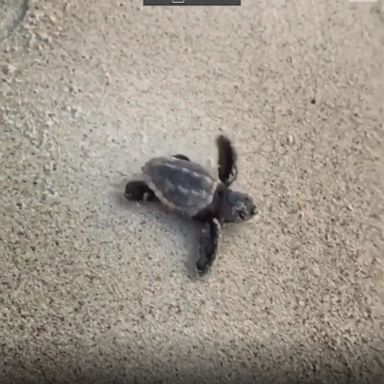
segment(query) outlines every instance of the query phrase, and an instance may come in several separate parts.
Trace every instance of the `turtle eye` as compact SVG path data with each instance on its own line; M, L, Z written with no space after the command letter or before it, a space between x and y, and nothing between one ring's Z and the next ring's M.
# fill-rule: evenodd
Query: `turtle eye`
M240 211L239 214L239 215L241 219L245 219L246 217L246 213L244 211Z

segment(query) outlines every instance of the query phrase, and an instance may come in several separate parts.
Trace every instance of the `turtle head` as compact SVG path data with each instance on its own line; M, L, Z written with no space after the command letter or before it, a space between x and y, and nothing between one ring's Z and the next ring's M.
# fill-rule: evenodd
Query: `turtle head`
M232 190L228 188L223 189L221 192L222 199L221 204L221 208L220 216L224 222L238 222L247 221L254 217L258 212L257 208L253 201L252 197L247 194Z

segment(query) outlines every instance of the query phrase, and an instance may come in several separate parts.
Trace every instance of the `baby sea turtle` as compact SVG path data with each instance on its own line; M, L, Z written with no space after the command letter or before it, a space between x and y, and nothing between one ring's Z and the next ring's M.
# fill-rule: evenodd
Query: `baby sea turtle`
M128 181L125 188L125 197L132 201L157 201L174 211L187 216L203 224L199 240L199 253L196 265L197 272L201 276L205 275L215 260L221 231L221 226L226 223L235 223L247 221L257 214L257 209L252 199L249 195L230 189L231 184L237 179L237 154L229 139L223 135L219 135L216 140L218 151L218 178L214 177L206 168L192 161L186 156L180 154L168 157L158 157L150 159L143 167L143 180Z

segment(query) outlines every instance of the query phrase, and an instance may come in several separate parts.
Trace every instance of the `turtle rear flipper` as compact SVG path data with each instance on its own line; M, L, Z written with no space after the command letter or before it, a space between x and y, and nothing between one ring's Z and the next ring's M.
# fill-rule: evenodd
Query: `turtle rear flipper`
M154 193L149 187L146 183L145 181L137 180L133 181L131 181L126 184L124 196L129 200L134 201L158 201L158 199Z
M237 170L237 156L236 152L229 139L225 135L221 135L217 138L216 142L218 149L218 170L219 178L225 186L229 186L236 180L238 171Z
M185 155L181 154L177 154L172 156L174 157L181 160L190 161L190 159Z
M216 219L214 219L205 223L202 228L199 240L199 259L197 260L196 267L198 275L201 277L205 275L213 264L216 258L217 251L220 234L221 227L219 221Z

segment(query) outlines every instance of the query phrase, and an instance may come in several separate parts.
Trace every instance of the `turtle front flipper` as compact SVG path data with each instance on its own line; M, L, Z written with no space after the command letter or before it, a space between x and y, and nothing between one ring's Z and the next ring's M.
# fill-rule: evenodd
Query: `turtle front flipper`
M200 235L199 242L199 258L196 264L197 272L200 277L204 276L212 265L216 257L221 227L219 221L216 219L212 219L214 220L209 221L204 224Z
M129 200L134 201L157 201L158 199L154 193L148 186L145 182L140 180L135 180L137 181L131 181L126 184L124 196Z
M219 135L216 142L218 149L218 170L219 178L224 185L229 186L236 180L237 176L237 164L236 166L237 159L237 155L235 150L230 141L227 137L223 135Z

